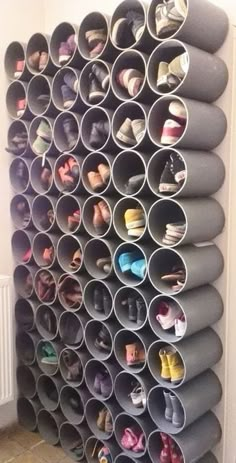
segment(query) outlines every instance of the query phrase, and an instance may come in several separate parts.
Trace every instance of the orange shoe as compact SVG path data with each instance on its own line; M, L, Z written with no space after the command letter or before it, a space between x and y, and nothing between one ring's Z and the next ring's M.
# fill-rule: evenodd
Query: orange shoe
M103 235L105 232L107 228L106 224L103 217L101 210L99 207L99 205L94 205L93 208L94 206L93 224L96 234L101 235Z
M110 176L110 169L108 165L102 163L98 165L98 171L101 176L102 179L105 184L107 184L109 182Z

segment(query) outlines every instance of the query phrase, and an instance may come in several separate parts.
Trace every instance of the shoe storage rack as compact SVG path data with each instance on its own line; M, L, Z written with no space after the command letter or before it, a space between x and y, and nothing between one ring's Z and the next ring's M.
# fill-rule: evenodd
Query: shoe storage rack
M18 356L17 379L19 392L18 413L20 423L32 432L38 429L43 439L53 445L60 444L68 455L76 461L100 462L96 449L104 448L108 453L107 462L123 463L140 462L166 463L217 462L212 451L221 438L221 425L211 410L220 401L222 392L220 381L211 369L222 358L221 340L211 327L222 317L223 307L221 296L212 284L223 272L223 257L213 240L224 228L224 213L219 203L211 197L222 186L224 179L224 164L214 151L227 132L225 115L214 103L227 86L227 67L215 54L227 35L228 19L222 10L205 0L188 0L187 15L179 29L169 38L156 38L155 13L159 0L152 0L148 7L140 0L124 0L116 9L111 18L98 12L87 14L79 27L65 22L58 25L50 37L39 33L33 35L27 45L15 41L6 49L5 62L6 73L10 81L6 97L6 105L11 121L8 133L8 151L14 153L14 138L23 132L26 138L25 147L14 155L10 167L10 179L14 193L10 207L15 230L12 237L12 248L15 261L14 280L16 293L15 314L17 325L16 347ZM156 86L158 63L172 60L178 49L187 54L189 66L184 78L176 89L163 93ZM144 26L138 40L125 50L112 41L111 31L116 21L125 16L130 9L143 13ZM187 113L185 131L173 145L163 146L160 135L171 102L180 103ZM178 191L168 195L159 191L161 175L172 152L181 157L187 176ZM158 308L163 303L177 306L185 320L183 332L178 336L171 330L164 330L157 320ZM94 106L89 100L89 76L94 64L103 66L109 79L104 98ZM143 120L145 127L141 138L131 148L115 136L126 118ZM144 82L133 98L118 84L117 77L122 69L135 68L144 74ZM137 208L143 209L145 224L142 235L129 237L124 222L125 211ZM172 382L163 375L162 353L174 352L184 371L179 382ZM146 264L141 278L121 270L120 255L134 251ZM102 51L91 61L85 33L96 28L106 30L107 38ZM102 163L109 167L110 179L98 193L92 189L87 175ZM64 109L61 91L64 75L70 71L78 81L74 100ZM93 224L94 206L104 200L112 220L99 235ZM165 247L162 241L167 224L185 220L186 227L178 242ZM58 171L70 157L77 167L76 181L70 191L66 190ZM72 34L78 37L78 44L67 63L61 66L58 60L58 46ZM131 293L141 300L146 312L138 324L131 321L125 302ZM35 154L35 141L41 121L47 122L52 134L39 156ZM92 123L102 120L109 127L97 151L91 144ZM136 452L124 445L124 434L127 427L144 436L140 449ZM176 290L161 277L176 270L176 265L185 271L185 278ZM95 377L105 370L111 381L105 399L95 387ZM142 362L127 365L126 346L139 346L144 354ZM162 436L169 436L180 453L164 460ZM63 130L69 116L76 130L76 140L70 151ZM142 408L136 407L130 397L135 383L140 385L146 398ZM37 51L46 52L48 56L42 69L37 72L31 64L31 55ZM165 398L171 398L175 412L182 418L178 427L165 417L168 408ZM143 174L142 181L132 194L127 194L127 183L130 176ZM98 418L105 407L111 414L105 431L98 425ZM93 294L105 291L104 311L97 311ZM103 329L110 340L108 350L100 349L102 341L97 339ZM107 270L96 265L97 259L111 257L111 264ZM76 226L70 229L67 216L73 217L74 211L79 211ZM78 372L71 377L65 360L66 354ZM46 265L42 254L50 247L53 256ZM80 266L72 266L71 262L80 248ZM21 72L15 75L15 64L18 59L24 62ZM25 99L25 107L17 114L17 100ZM45 347L54 360L51 364L44 361ZM46 167L49 180L42 184L42 172Z

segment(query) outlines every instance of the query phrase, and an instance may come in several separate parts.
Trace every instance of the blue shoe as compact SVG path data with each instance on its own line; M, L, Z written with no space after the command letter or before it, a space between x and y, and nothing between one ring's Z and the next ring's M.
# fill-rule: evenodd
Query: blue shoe
M75 75L73 72L68 72L64 75L63 80L64 78L64 82L71 90L72 91L77 94L79 89L79 80Z
M121 272L123 273L127 272L131 270L131 267L134 261L138 261L136 260L140 259L140 252L138 251L132 251L134 252L129 252L123 253L118 257L118 261Z
M63 100L63 105L65 109L67 109L71 107L74 102L76 98L76 96L74 92L66 85L62 85L61 87L61 91Z
M136 276L141 279L143 279L145 275L146 271L146 264L145 259L139 259L132 263L131 268L131 272Z

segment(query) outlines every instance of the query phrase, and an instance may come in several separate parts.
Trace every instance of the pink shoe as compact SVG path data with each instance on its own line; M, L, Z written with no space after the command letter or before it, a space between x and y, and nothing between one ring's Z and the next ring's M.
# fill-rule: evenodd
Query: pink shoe
M141 435L139 437L138 443L134 446L132 450L137 453L142 452L145 450L145 445L146 445L145 441L145 437L144 433L141 433Z
M172 463L171 456L170 446L169 439L168 435L164 433L160 433L161 439L164 447L163 448L160 455L160 462L163 463Z
M124 432L123 436L121 440L121 444L124 448L128 450L132 449L137 445L139 440L138 438L132 430L131 428L126 428L124 431Z
M25 263L29 262L30 258L31 260L32 253L31 249L28 249L24 255L22 259L23 262Z
M180 450L178 446L170 436L168 436L169 445L171 458L171 463L183 463L183 457Z
M174 301L168 302L161 301L158 305L157 310L158 308L158 313L156 317L156 319L160 324L163 330L167 330L175 326L175 320L179 318L182 314L182 311L178 305Z

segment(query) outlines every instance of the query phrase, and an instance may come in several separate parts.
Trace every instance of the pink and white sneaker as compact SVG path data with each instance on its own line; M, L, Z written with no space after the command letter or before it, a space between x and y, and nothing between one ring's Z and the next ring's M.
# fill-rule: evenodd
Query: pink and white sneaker
M186 331L187 325L186 320L184 315L182 314L183 315L179 318L175 320L175 336L178 337L183 337Z
M173 301L167 303L163 301L158 304L158 315L157 313L156 319L160 324L163 330L167 330L175 326L175 321L180 318L183 314L181 309L178 305L178 304Z
M178 142L179 138L183 135L185 128L186 127L171 119L167 119L164 124L162 131L160 143L164 145L171 145Z

